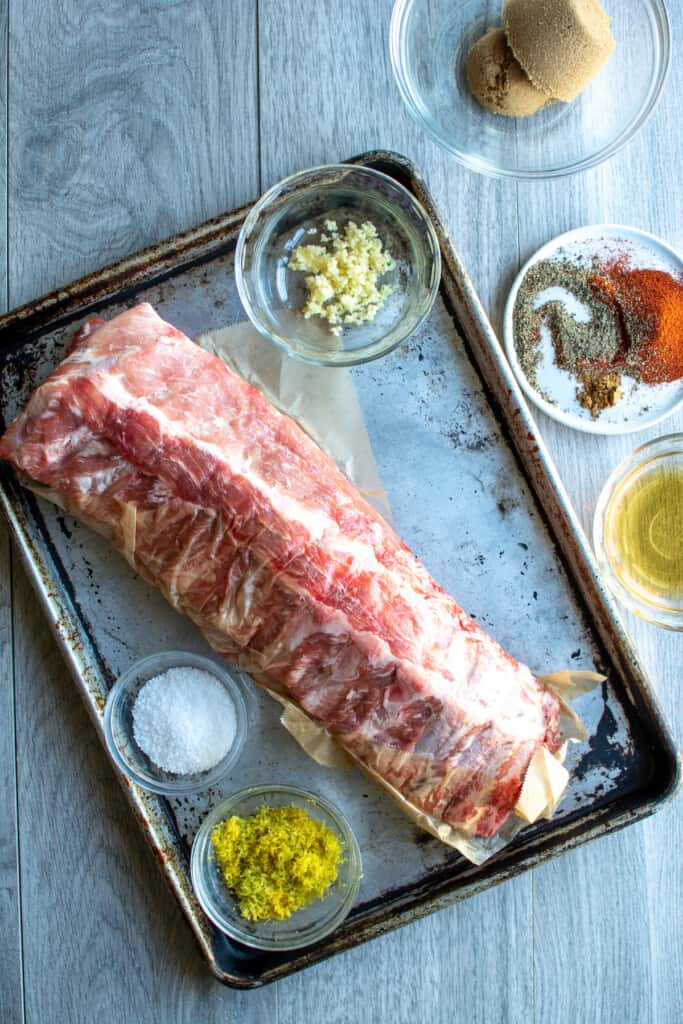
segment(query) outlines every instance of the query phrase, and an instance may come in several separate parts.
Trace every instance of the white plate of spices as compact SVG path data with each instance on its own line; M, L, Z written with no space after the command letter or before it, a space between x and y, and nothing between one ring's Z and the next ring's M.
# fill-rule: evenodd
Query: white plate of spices
M527 396L548 416L581 431L602 434L624 434L659 423L683 405L683 257L659 238L634 228L609 224L583 227L558 236L536 252L520 271L511 289L504 312L504 340L508 361Z

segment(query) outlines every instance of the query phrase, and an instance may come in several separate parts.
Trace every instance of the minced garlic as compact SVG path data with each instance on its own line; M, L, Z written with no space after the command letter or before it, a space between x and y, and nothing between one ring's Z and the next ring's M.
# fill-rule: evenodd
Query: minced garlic
M217 860L226 883L235 893L242 916L250 920L285 919L298 909L325 895L328 888L337 878L339 865L342 861L342 849L340 841L326 825L310 816L304 809L294 806L270 807L264 806L254 815L244 819L234 815L215 827L211 837Z
M389 285L378 286L379 278L396 267L395 260L384 249L373 223L366 221L360 226L349 220L340 235L336 222L329 220L324 223L326 233L320 236L321 244L301 245L294 249L289 261L289 269L308 272L305 282L308 298L302 310L304 317L320 316L328 321L334 334L339 335L343 324L359 324L373 320L378 310L395 289Z

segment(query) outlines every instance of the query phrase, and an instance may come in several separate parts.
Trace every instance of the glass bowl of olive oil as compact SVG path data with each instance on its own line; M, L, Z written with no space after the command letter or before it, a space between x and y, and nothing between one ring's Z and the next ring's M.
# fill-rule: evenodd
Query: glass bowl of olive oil
M683 631L683 434L679 433L659 438L642 445L618 466L608 479L599 498L594 519L594 546L601 570L611 590L624 604L641 617L665 628Z

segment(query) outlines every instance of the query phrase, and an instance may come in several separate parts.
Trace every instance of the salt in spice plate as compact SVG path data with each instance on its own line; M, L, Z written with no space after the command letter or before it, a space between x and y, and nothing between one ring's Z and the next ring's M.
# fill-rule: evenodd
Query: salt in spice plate
M507 357L518 381L529 399L548 416L577 430L598 434L623 434L637 431L658 423L683 406L683 380L652 386L638 382L627 376L622 377L623 396L614 406L603 410L597 419L593 419L589 410L582 407L576 397L577 378L556 366L549 327L541 328L541 357L537 373L539 386L552 401L548 401L528 379L518 359L513 332L513 313L518 293L524 278L531 267L542 260L567 259L587 264L595 257L607 259L623 252L628 253L632 267L658 269L677 275L683 273L683 256L656 236L628 226L604 224L582 227L558 236L539 249L521 269L511 288L504 311L504 340ZM588 315L582 304L563 289L553 288L541 293L535 304L553 298L562 299L568 311L585 321Z

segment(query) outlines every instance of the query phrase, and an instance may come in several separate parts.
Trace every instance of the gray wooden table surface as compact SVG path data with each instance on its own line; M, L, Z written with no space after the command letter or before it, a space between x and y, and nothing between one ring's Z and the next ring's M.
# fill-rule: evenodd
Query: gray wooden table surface
M242 994L213 981L136 827L0 522L0 1022L37 1024L222 1022L298 1024L305 1021L445 1024L468 1022L667 1024L683 1020L683 798L652 818L473 899L268 988ZM509 284L521 263L547 238L581 224L615 221L654 231L683 249L681 169L683 72L676 64L654 118L626 150L594 171L552 183L498 183L463 170L424 137L405 112L391 75L387 43L391 0L0 0L0 95L8 115L0 119L0 253L0 302L9 309L140 247L250 199L288 172L376 147L394 148L409 155L423 170L496 327ZM681 417L641 435L612 439L581 436L542 418L541 428L586 528L602 481L616 462L647 437L683 428ZM680 743L683 738L681 698L683 639L624 615ZM671 2L674 32L683 31L683 4Z

